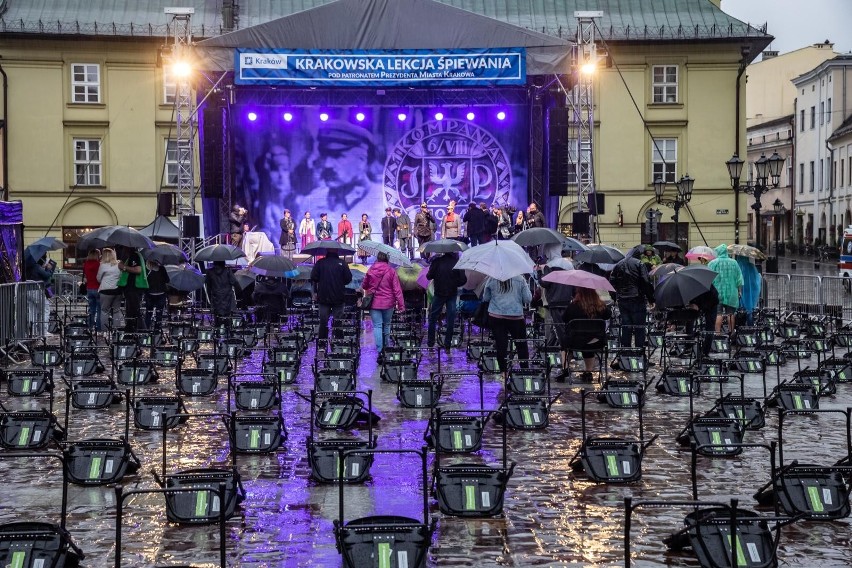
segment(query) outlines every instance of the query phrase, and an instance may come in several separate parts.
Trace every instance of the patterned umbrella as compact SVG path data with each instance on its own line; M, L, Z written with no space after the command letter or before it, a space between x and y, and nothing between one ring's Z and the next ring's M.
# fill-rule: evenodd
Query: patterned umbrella
M685 258L692 260L697 260L702 258L709 261L715 259L717 255L713 249L707 246L697 246L692 248L686 253Z
M758 260L762 260L766 259L766 255L763 252L756 248L748 245L740 244L732 244L727 247L728 254L732 256L740 256L752 258Z

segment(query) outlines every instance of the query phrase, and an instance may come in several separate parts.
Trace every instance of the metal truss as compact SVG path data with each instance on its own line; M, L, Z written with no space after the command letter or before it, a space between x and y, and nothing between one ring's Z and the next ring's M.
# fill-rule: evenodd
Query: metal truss
M593 160L594 96L593 87L593 74L578 72L584 63L596 63L595 27L593 17L578 16L577 42L574 48L573 66L578 75L572 89L566 95L571 119L569 127L569 173L574 175L569 177L569 181L576 189L578 212L589 212L589 195L595 191Z

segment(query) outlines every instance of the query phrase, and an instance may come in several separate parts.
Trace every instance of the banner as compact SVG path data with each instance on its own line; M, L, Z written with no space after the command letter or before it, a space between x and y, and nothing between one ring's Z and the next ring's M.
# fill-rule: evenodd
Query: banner
M237 48L235 52L235 83L241 85L385 87L402 86L469 86L522 85L526 83L525 52L524 48L502 48L467 50L393 50L371 51L347 50L298 50Z
M266 233L274 244L279 242L283 212L288 208L297 225L308 211L316 222L326 212L336 238L343 213L355 228L365 214L376 239L381 239L380 221L386 207L397 208L413 218L424 202L440 225L450 201L457 201L458 213L464 213L471 202L478 206L507 205L525 209L528 203L527 176L529 126L525 107L504 107L503 121L496 117L497 109L480 109L475 120L468 120L460 113L448 113L443 120L434 120L433 109L410 109L403 121L395 109L377 106L359 107L366 117L362 123L352 119L349 106L323 109L329 116L327 121L320 120L316 108L286 109L291 115L291 122L282 121L282 107L236 107L232 123L232 138L234 145L234 202L248 209L249 224ZM249 110L254 113L255 121L245 119Z

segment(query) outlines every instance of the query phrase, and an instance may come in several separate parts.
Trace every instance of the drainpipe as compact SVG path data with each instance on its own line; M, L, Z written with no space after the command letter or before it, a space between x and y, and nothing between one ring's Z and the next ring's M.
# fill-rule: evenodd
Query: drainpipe
M0 156L2 160L2 177L3 181L2 190L2 201L9 201L8 154L8 79L6 72L0 64L0 75L2 75L2 94L3 98L2 115L2 156Z
M746 45L741 47L742 58L739 63L738 73L736 78L735 109L735 154L739 157L740 149L740 139L739 135L740 125L741 91L741 78L748 64L748 59L751 50L750 46ZM734 188L735 194L735 244L739 244L740 226L740 190L738 185Z
M835 241L830 244L834 247L837 243L836 241L835 226L833 219L834 203L834 163L833 154L835 149L831 145L830 141L826 141L825 146L829 153L829 166L828 168L829 172L827 178L828 192L829 214L827 222L828 226L826 236L826 240L831 239ZM823 245L829 244L827 241Z

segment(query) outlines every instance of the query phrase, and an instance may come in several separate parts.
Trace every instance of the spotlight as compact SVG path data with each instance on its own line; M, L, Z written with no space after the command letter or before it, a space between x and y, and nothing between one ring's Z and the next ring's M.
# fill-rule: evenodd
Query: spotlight
M475 116L475 114L471 111L472 112L468 112L466 115L467 120L471 121L474 120Z
M324 112L319 115L321 121L324 122L328 121L329 119L329 114Z
M441 112L437 112L434 114L434 118L436 121L440 121L444 119L444 114Z
M175 77L184 78L188 77L192 72L192 68L188 62L184 61L175 61L172 66L172 71Z
M355 116L356 120L359 122L363 122L365 119L365 114L362 112L358 112Z
M505 120L506 116L506 113L503 111L499 111L497 114L498 121L499 120Z
M254 112L249 112L247 116L249 120L253 122L257 120L258 117L256 113Z
M403 112L399 112L397 116L397 119L401 122L405 121L407 119L407 115Z
M292 113L288 112L285 112L283 115L283 119L287 122L288 122L292 121L293 117Z

